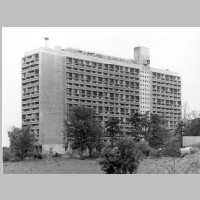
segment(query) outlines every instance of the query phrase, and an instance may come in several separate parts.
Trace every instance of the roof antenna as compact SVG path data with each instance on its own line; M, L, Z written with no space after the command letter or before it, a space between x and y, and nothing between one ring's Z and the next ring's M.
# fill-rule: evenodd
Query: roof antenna
M44 37L45 41L45 47L48 48L48 45L49 37Z

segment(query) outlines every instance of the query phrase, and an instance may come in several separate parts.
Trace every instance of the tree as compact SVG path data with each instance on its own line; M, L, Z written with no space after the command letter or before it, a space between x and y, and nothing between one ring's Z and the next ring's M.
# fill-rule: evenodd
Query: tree
M145 112L145 114L141 114L141 118L140 122L143 130L144 132L148 131L149 127L150 120L150 116L149 112Z
M142 128L142 133L144 136L146 141L150 141L149 140L151 136L150 129L150 113L148 112L144 113L146 114L141 114L141 119L140 123Z
M186 124L182 121L180 121L177 126L175 130L175 132L174 136L176 137L179 142L181 146L182 148L183 146L183 141L182 136L183 138L183 133L185 125Z
M142 127L141 123L142 119L142 114L141 114L138 112L133 111L135 112L131 113L131 115L129 121L130 122L132 126L131 131L134 132L132 133L137 135L139 131L140 132L142 131Z
M187 103L187 102L183 104L183 109L182 113L183 113L184 131L183 130L184 134L184 135L191 136L200 136L200 110L191 110Z
M133 112L135 113L132 113L130 118L129 121L131 124L132 125L131 132L130 134L137 139L138 136L143 135L146 141L150 142L151 144L150 146L158 148L161 147L164 141L168 140L171 134L167 128L166 127L165 123L165 119L164 117L157 114L149 114L149 112L144 113L146 114L141 114L137 112ZM157 141L157 145L156 143Z
M144 135L144 133L142 129L143 128L144 120L145 119L141 113L133 111L135 112L131 113L131 115L129 119L128 120L131 125L132 125L131 130L132 131L128 134L135 138L136 141L139 141L140 140L140 136L143 135Z
M184 135L191 136L200 136L200 118L197 118L193 119L187 122L187 124L185 126L184 131Z
M119 120L118 118L114 118L112 117L108 119L108 122L107 120L105 124L106 126L105 125L106 131L106 135L111 138L111 145L113 148L114 142L114 140L122 134L122 130L121 132L119 125Z
M163 147L163 141L160 137L156 136L152 136L149 141L149 144L151 148L158 149L162 147Z
M153 114L151 113L150 115L149 130L151 137L153 137L154 143L154 145L156 141L158 141L158 145L156 146L162 146L161 143L161 139L162 141L163 143L169 139L171 135L171 132L167 129L166 125L165 118L164 116L161 116L157 114ZM160 139L158 139L159 137Z
M92 152L94 148L98 148L101 146L102 140L102 127L99 121L96 120L96 114L93 110L93 109L88 107L82 106L74 106L69 109L67 119L64 120L64 141L68 140L66 139L71 139L72 141L72 147L75 148L79 149L81 153L81 158L82 160L82 155L84 150L89 149L90 156L92 156Z
M162 133L165 129L163 128L164 122L163 118L160 116L156 114L149 114L149 112L144 113L146 114L137 113L139 112L135 112L133 113L132 113L130 118L129 121L130 122L132 126L131 131L131 135L137 138L138 136L143 135L146 141L150 141L148 140L153 136L159 136L159 138L162 130Z
M102 132L103 134L102 129L102 127L100 123L96 120L91 120L93 121L88 121L86 125L87 125L87 130L86 128L87 134L87 140L86 145L89 150L90 157L91 155L92 157L92 152L95 147L96 149L100 150L102 146L102 135L103 137Z
M171 137L168 141L166 141L164 145L165 147L164 154L171 157L175 157L180 156L180 151L181 145L178 137L174 136L175 137Z
M137 148L136 143L131 140L127 139L122 139L116 144L114 148L109 147L103 151L103 157L104 159L100 161L100 165L102 166L102 170L103 170L108 174L129 174L136 173L140 163L140 160L142 156L142 152Z
M149 128L151 133L151 135L155 136L159 136L158 135L161 129L161 127L164 123L164 120L161 116L157 114L152 114L151 112L150 117L150 121L149 126L150 124Z
M11 151L16 153L20 154L21 159L24 159L26 155L27 152L33 152L34 147L35 137L34 133L31 132L31 128L30 126L26 126L26 127L19 128L15 127L12 127L10 131L8 131L8 135L10 142L10 147Z
M200 118L200 110L191 110L190 107L187 102L186 102L182 104L182 110L183 122L186 124L192 120L196 118Z

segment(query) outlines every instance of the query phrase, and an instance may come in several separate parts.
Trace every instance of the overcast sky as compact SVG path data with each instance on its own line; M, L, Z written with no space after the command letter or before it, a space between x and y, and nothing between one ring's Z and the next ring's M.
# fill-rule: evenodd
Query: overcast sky
M21 59L25 52L36 48L44 46L44 37L46 36L50 38L48 47L53 48L57 45L62 48L71 47L116 56L132 59L133 57L133 48L137 46L142 46L150 48L150 53L151 67L154 67L179 72L182 78L182 103L187 102L191 110L200 110L200 28L26 28L3 28L2 35L2 89L2 145L4 146L9 145L7 134L7 131L10 126L21 126Z

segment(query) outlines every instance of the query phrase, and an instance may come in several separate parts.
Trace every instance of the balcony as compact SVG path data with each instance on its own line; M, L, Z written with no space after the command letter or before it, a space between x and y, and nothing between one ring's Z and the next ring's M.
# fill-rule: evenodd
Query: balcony
M32 68L30 65L30 67L26 69L22 69L22 73L26 73L33 70L39 69L39 66L37 64L36 66L32 66Z
M32 110L24 111L22 110L23 115L24 114L28 114L37 113L39 114L39 109L37 110Z
M34 104L36 105L29 105L23 106L22 104L22 109L28 109L35 108L39 108L39 104Z
M34 82L36 83L30 83L23 85L22 84L22 89L25 89L29 87L35 86L39 86L39 82Z
M39 97L39 93L34 93L36 94L24 94L22 95L22 99L34 97Z
M38 65L39 63L39 61L37 60L33 61L35 62L26 63L22 64L22 69L26 68L26 67L34 65Z
M28 79L22 80L22 84L25 83L31 82L37 80L39 80L39 76L35 76L34 78L30 78Z
M33 76L39 76L38 72L37 75L35 71L32 72L29 72L25 74L27 75L23 78L25 78ZM31 69L30 71L32 71Z

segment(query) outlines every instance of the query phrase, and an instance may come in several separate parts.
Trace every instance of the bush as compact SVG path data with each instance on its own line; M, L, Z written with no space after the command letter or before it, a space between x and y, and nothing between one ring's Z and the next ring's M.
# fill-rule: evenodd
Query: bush
M167 142L164 147L164 150L163 155L166 156L175 157L179 157L181 156L181 152L180 151L181 145L179 141L175 138L173 138Z
M191 155L192 154L196 154L199 150L200 149L192 147L190 150Z
M70 157L68 158L73 158L74 156L74 151L72 150L67 150L65 154L66 155Z
M42 155L38 153L34 153L33 156L34 159L42 159L44 157Z
M3 156L3 162L5 162L9 161L9 158L7 156Z
M33 157L33 153L31 152L24 153L26 154L24 155L23 156L21 152L14 152L14 157L20 160L23 160L27 157Z
M99 164L102 166L102 170L106 172L108 174L129 174L136 173L139 166L140 160L142 156L142 155L141 151L137 148L135 142L132 141L127 139L124 139L117 143L114 148L112 148L109 146L105 147L102 154L104 158Z
M15 152L15 157L20 158L22 158L22 156L20 152Z
M154 149L158 149L163 147L163 141L160 137L156 136L152 136L149 140L149 146Z
M105 157L105 154L110 152L112 149L111 145L109 144L104 144L104 146L101 151L101 157Z
M14 153L11 152L6 150L7 151L3 151L3 162L11 161L9 160L15 157Z
M57 153L55 153L51 156L54 157L61 157L61 154Z
M136 147L144 154L142 155L149 156L150 152L152 149L148 144L147 142L143 141L139 142L137 142L136 145Z
M162 155L162 151L160 150L151 149L149 155L151 157L156 158L160 158Z
M99 158L101 156L101 152L99 151L94 151L93 154L94 159L95 158Z
M17 157L13 157L15 158L12 158L8 161L13 162L17 162L21 161L21 159Z

